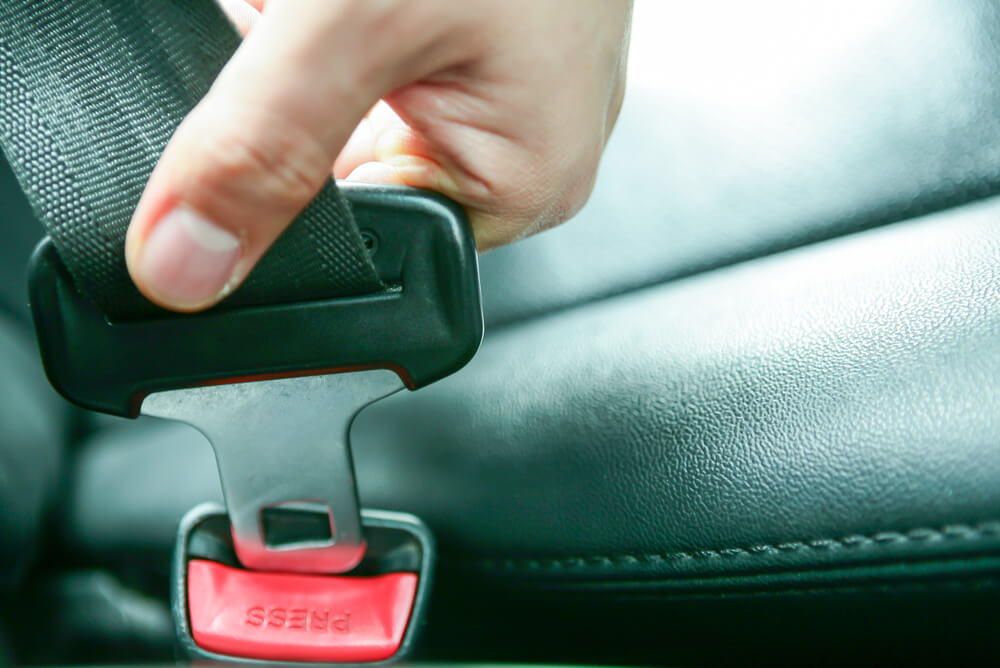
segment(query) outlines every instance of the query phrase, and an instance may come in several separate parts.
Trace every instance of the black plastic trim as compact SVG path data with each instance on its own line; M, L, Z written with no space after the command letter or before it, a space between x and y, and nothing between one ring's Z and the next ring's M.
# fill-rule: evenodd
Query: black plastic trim
M30 301L41 355L51 384L66 398L88 409L129 417L137 417L143 397L153 392L206 384L367 368L386 368L395 371L412 390L454 373L471 359L482 340L483 324L476 249L465 215L457 204L431 192L407 188L345 184L342 189L361 228L379 239L373 260L381 278L389 287L379 293L357 297L181 314L167 312L155 320L112 322L90 301L78 293L51 240L43 240L32 257L29 279Z

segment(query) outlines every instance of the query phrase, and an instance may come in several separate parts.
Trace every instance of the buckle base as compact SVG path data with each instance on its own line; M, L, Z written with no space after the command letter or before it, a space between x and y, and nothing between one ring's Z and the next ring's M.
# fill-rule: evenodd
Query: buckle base
M361 517L369 547L364 558L351 573L336 576L263 573L240 569L232 541L228 518L222 505L202 504L188 513L180 523L171 573L172 610L177 642L186 659L249 664L316 665L320 663L360 663L380 665L404 658L412 649L425 615L435 560L435 546L428 528L416 517L401 513L362 509Z

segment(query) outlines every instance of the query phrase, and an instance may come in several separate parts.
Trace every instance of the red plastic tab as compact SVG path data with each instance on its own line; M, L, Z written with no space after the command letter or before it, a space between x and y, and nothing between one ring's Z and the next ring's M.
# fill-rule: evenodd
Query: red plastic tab
M415 598L418 576L412 573L395 573L370 577L320 576L243 571L210 561L192 559L188 564L187 580L189 612L193 639L204 650L235 657L283 661L367 662L388 659L399 649Z

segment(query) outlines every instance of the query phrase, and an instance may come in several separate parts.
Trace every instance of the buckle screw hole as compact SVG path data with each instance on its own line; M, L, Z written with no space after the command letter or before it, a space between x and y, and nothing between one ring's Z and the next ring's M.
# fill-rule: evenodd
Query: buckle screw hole
M369 229L362 229L360 232L362 240L369 254L373 256L377 251L379 247L379 240L377 235Z

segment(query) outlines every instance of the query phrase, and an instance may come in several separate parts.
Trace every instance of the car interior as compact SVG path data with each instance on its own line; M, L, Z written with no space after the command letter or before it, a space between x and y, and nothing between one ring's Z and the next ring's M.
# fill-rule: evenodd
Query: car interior
M479 257L485 335L479 351L462 370L415 392L400 392L361 411L350 437L361 507L410 513L426 523L438 551L424 619L410 659L437 664L663 665L995 662L1000 609L1000 5L986 1L689 3L636 0L626 100L589 204L567 224ZM0 662L23 665L164 664L178 659L171 607L171 570L178 524L195 505L224 500L213 450L202 433L186 424L149 417L126 419L83 410L56 394L42 369L28 304L26 265L43 232L6 161L0 168Z

